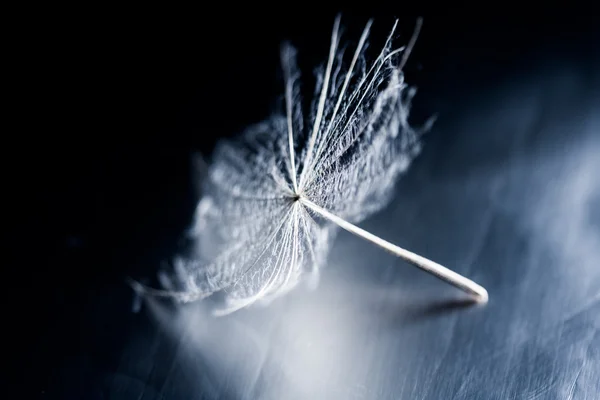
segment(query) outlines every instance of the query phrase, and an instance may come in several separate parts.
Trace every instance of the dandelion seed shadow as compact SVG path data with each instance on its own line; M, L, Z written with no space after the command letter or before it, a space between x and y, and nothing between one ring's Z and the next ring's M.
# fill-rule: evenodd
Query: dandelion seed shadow
M475 300L468 298L461 299L447 299L439 300L414 307L408 315L410 320L415 321L432 318L440 316L453 314L472 307L478 304Z
M408 291L395 288L384 289L379 288L380 294L366 294L352 305L355 309L354 313L370 320L374 320L384 325L401 325L414 324L430 320L443 319L462 313L471 312L479 308L480 304L475 300L469 297L460 297L444 295L438 295L427 293L418 294L413 290Z

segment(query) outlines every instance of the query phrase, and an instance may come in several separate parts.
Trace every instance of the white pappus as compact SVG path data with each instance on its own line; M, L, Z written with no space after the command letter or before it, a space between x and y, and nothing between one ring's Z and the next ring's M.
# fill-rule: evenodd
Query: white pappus
M372 22L367 23L353 53L349 56L340 50L340 16L335 19L327 62L317 82L316 94L308 118L301 108L299 81L295 50L287 43L282 46L281 59L285 84L285 115L276 115L248 129L237 140L221 141L215 150L197 210L193 233L201 256L194 260L176 259L174 274L162 274L163 290L151 289L134 282L134 288L143 293L170 297L183 301L197 300L218 292L224 293L225 304L216 314L227 314L258 301L265 302L292 289L304 274L315 283L336 231L340 227L377 245L471 294L479 301L487 301L487 290L468 279L432 261L387 242L355 225L387 205L394 193L394 184L420 150L420 136L429 126L418 129L411 127L407 120L414 91L404 81L402 70L419 32L421 19L407 47L395 49L391 45L398 21L394 25L382 49L373 62L367 63L364 53Z

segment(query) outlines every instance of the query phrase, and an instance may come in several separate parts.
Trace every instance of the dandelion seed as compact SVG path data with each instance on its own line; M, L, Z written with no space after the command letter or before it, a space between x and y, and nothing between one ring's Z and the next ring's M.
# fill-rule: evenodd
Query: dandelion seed
M378 246L463 290L482 302L487 302L487 291L476 283L430 260L399 247L360 228L356 224L388 205L394 192L394 185L420 151L420 135L429 125L417 130L409 125L407 119L414 90L406 85L402 71L420 29L420 19L409 45L395 50L391 44L397 25L396 21L379 55L368 66L364 53L372 22L368 22L349 61L345 60L339 48L340 16L335 19L327 63L317 82L317 96L308 119L300 106L299 73L295 60L295 50L288 44L282 45L281 58L285 82L285 116L277 115L248 129L238 140L221 142L217 147L209 168L204 193L197 207L194 233L202 259L176 261L174 275L161 277L166 290L156 290L134 283L136 291L186 301L198 300L219 292L225 293L225 306L217 311L218 315L227 314L258 301L266 302L292 289L304 274L315 283L336 231L340 227Z

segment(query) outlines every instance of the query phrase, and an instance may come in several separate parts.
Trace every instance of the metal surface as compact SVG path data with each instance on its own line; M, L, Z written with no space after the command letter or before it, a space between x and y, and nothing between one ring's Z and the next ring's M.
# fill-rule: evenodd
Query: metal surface
M264 308L254 307L223 318L210 318L201 302L176 309L164 303L147 302L139 314L130 314L129 293L124 287L113 293L99 293L85 315L97 317L87 329L95 334L82 351L56 368L51 389L69 399L84 393L88 399L411 399L599 399L600 387L600 90L597 70L566 65L516 78L451 109L428 137L423 153L398 186L398 196L387 209L360 226L390 241L442 263L488 288L490 300L486 306L471 305L462 293L348 233L340 232L317 289L300 288Z

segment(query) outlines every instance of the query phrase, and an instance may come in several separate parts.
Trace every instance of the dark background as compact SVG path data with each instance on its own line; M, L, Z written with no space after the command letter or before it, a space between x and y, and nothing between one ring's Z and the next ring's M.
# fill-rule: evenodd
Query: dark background
M112 385L105 377L120 370L122 357L133 337L159 329L143 314L130 314L131 294L124 277L153 277L158 266L176 253L182 231L189 224L197 197L191 171L192 154L209 154L217 139L235 135L247 125L265 118L276 106L282 87L278 61L280 41L290 39L299 49L304 75L310 75L310 67L325 60L335 11L292 10L300 5L284 4L281 10L210 11L205 9L164 14L159 10L52 10L52 18L37 17L45 22L20 53L28 56L23 68L31 87L20 94L34 103L21 125L38 129L24 129L25 164L16 180L26 195L27 210L10 242L26 260L16 270L28 293L26 309L35 316L34 328L22 333L29 343L18 365L28 369L21 388L40 398L146 398L132 390ZM503 88L521 85L566 66L576 68L586 97L598 91L599 20L592 6L566 10L550 10L531 5L531 11L474 10L470 7L441 9L396 4L367 10L344 10L342 22L351 38L357 38L368 17L375 17L374 39L383 37L396 17L400 17L400 42L409 38L417 16L424 16L423 30L406 70L407 80L419 88L413 117L417 123L433 112L440 116L438 127L426 140L425 154L410 182L424 192L429 179L458 179L474 165L495 165L515 152L545 144L544 133L533 133L518 147L507 147L499 134L487 131L503 121L485 121L466 138L458 123ZM159 375L149 375L145 383L166 398L201 398L200 391L180 397L162 388ZM560 108L572 103L569 97L547 106ZM528 191L532 186L521 180L512 190ZM152 361L170 360L168 347ZM461 140L475 144L468 150L460 149ZM469 193L458 190L453 201L458 201ZM390 393L364 398L396 398ZM561 144L577 133L559 136ZM517 136L514 132L506 132L507 141ZM519 247L504 251L520 254ZM419 229L427 230L427 218ZM461 236L460 228L450 234Z

